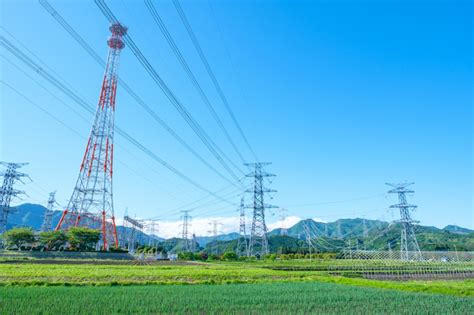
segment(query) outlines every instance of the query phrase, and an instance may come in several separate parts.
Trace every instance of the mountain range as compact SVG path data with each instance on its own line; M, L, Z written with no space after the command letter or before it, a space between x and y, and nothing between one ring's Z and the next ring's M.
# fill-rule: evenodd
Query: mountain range
M399 249L400 225L377 220L355 218L357 219L340 219L329 223L318 222L311 219L302 220L284 231L280 228L268 232L269 244L271 251L281 251L297 252L299 248L304 247L307 236L315 240L315 245L319 251L333 251L337 248L346 247L350 244L355 248L376 249ZM442 229L436 227L416 225L415 229L418 241L422 250L465 250L474 251L474 231L469 229L450 224ZM38 204L25 203L11 208L7 228L27 226L40 230L46 208ZM238 233L219 234L215 239L211 236L195 236L196 247L221 252L232 249L237 246ZM146 245L152 240L159 243L168 250L176 250L182 247L182 240L175 238L165 240L156 236L151 236L139 231L136 236L139 243ZM61 215L61 211L54 211L52 225L56 227ZM129 227L117 226L118 233L123 234L129 231Z

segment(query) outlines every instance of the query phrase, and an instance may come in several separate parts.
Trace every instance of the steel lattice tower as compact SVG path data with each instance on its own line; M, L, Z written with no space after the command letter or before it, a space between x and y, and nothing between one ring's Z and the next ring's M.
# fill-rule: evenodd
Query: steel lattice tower
M244 256L248 256L248 245L246 231L245 209L244 201L244 197L242 197L241 200L239 211L240 220L239 225L239 236L237 246L236 253L239 257Z
M312 238L310 228L306 219L303 223L303 225L305 236L306 242L308 246L308 248L310 260L312 259L311 252L312 254L311 250L313 246Z
M157 224L155 220L151 220L151 221L149 224L149 229L150 227L149 234L149 239L148 246L152 247L156 247L156 234L155 236Z
M280 235L283 236L288 236L288 230L286 224L287 215L288 209L284 208L281 208L280 211L280 216L281 224Z
M52 226L52 219L54 212L54 208L56 204L55 196L56 192L51 192L49 195L48 203L41 228L41 231L45 232L51 230Z
M11 212L10 205L12 198L24 193L23 191L17 190L13 188L14 184L18 181L22 182L21 178L25 177L30 178L26 174L16 171L20 168L28 164L29 163L14 163L0 162L0 166L1 165L7 168L4 172L0 173L3 177L3 183L0 189L0 234L2 234L6 231L9 213Z
M145 227L143 222L135 218L131 218L128 214L128 210L126 210L123 220L124 231L122 235L123 242L122 247L126 249L131 253L135 253L135 247L137 242L139 242L138 237L140 233L138 232L143 232L144 227Z
M195 233L192 234L191 247L191 252L194 252L192 253L196 252L196 246L197 242Z
M396 208L400 209L400 220L398 221L401 225L401 243L400 248L402 260L418 260L422 259L421 253L419 247L414 230L413 224L418 222L411 218L410 212L417 208L417 205L408 204L406 194L414 194L413 190L406 188L415 183L408 183L392 184L388 183L386 184L394 188L388 191L388 193L394 193L398 194L399 202L400 203L390 206L390 208Z
M190 211L188 210L182 210L183 214L182 219L183 219L182 228L182 238L184 241L184 250L185 252L189 252L191 248L190 244L189 233L189 226L191 218L191 217L189 214Z
M245 206L249 208L253 209L253 216L249 246L249 250L248 251L250 256L254 256L259 258L269 253L267 234L267 228L265 220L265 209L274 208L277 207L266 203L265 205L264 198L265 193L276 192L276 190L265 188L263 183L263 179L275 176L274 174L269 174L263 170L263 166L270 165L271 163L259 163L248 163L244 164L255 169L245 177L250 177L254 179L254 185L252 189L246 190L246 192L253 194L253 204Z
M365 216L363 219L363 237L366 238L368 237L368 231Z
M66 230L71 227L82 226L101 230L102 234L101 241L102 248L107 251L112 243L118 248L118 240L114 216L112 186L114 144L114 121L116 93L118 76L119 55L125 45L122 38L127 33L127 28L118 23L114 23L109 28L112 33L107 42L109 49L98 105L93 125L82 161L78 178L70 200L67 207L64 211L56 229Z
M341 224L340 218L337 222L337 234L336 238L338 239L342 239L342 235Z

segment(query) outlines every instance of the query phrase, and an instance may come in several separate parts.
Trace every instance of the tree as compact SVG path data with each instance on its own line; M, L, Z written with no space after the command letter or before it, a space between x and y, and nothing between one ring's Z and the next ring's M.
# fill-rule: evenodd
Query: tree
M101 234L100 231L83 227L74 227L69 229L67 233L67 237L72 249L76 249L82 251L93 250L96 244L100 239Z
M222 257L222 260L229 261L234 261L238 259L238 257L236 253L232 251L227 251L229 252L225 252Z
M54 250L58 250L67 243L68 239L67 235L62 231L44 231L46 232L41 232L39 235L39 240L40 242L45 248Z
M20 250L21 250L21 246L25 245L29 243L33 243L35 242L35 238L33 230L30 228L15 228L4 232L2 236L8 246L15 246Z

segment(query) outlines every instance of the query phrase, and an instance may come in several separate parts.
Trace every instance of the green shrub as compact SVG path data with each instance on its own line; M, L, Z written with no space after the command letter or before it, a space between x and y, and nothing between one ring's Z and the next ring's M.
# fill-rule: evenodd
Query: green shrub
M234 261L238 260L238 257L236 253L232 251L229 251L225 253L222 256L222 260L229 261Z

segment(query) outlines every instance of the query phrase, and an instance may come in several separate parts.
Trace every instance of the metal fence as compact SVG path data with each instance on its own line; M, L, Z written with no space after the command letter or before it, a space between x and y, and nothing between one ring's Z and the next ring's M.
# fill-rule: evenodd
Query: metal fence
M413 260L403 260L400 252L394 251L377 251L355 250L347 250L343 252L342 258L350 261L350 263L340 266L330 266L329 272L334 275L361 277L384 280L423 280L446 279L469 279L474 278L474 252L421 251L411 257L419 257Z

